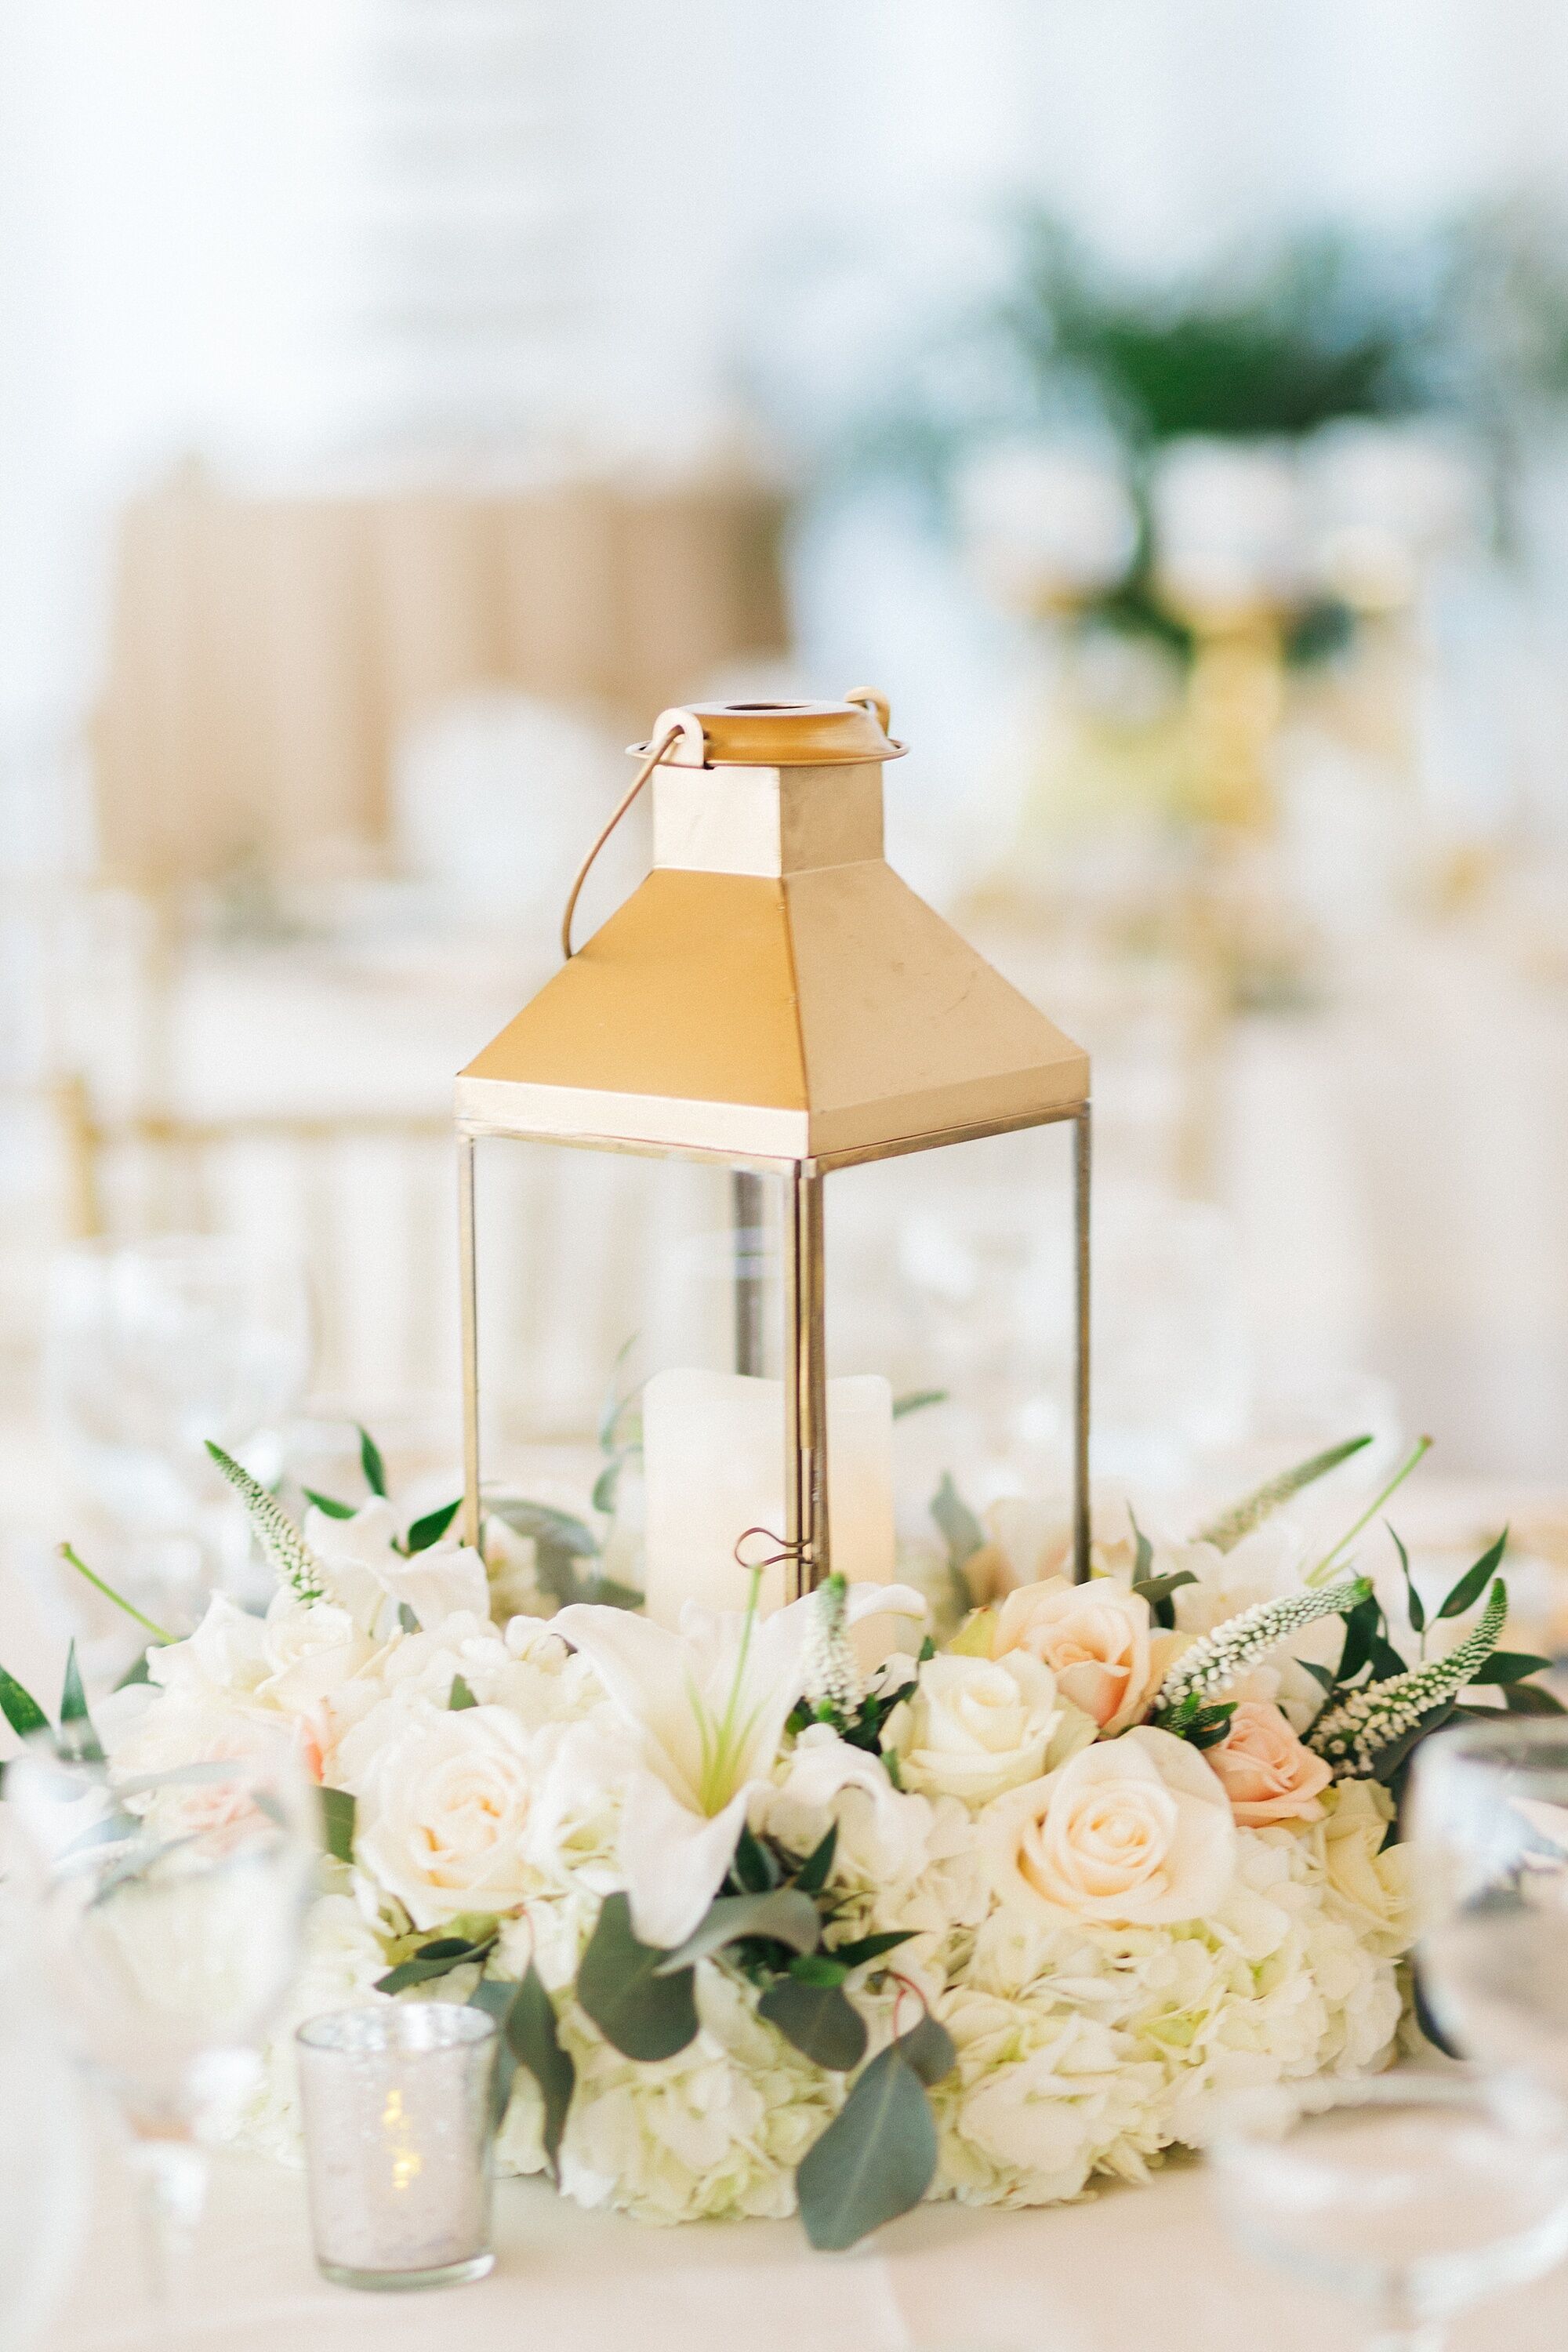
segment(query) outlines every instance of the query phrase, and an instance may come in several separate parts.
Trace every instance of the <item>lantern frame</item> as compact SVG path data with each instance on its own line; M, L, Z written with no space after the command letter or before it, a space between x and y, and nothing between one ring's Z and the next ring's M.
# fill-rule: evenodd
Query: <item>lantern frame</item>
M515 1139L728 1169L735 1231L734 1354L737 1371L761 1370L760 1292L745 1241L757 1221L758 1178L783 1180L784 1550L792 1598L812 1591L833 1565L828 1507L824 1182L837 1171L1065 1122L1073 1125L1074 1298L1072 1490L1072 1548L1074 1580L1086 1580L1089 1565L1090 1217L1092 1118L1085 1057L1029 1007L1024 1011L1059 1048L1070 1098L1013 1108L803 1152L736 1149L695 1139L689 1129L710 1106L704 1099L668 1097L687 1115L678 1140L593 1130L591 1108L584 1125L563 1124L558 1103L572 1100L571 1031L543 1056L544 1080L503 1076L506 1117L488 1115L499 1089L493 1063L509 1030L458 1078L457 1113L464 1433L463 1539L478 1549L481 1525L476 1147L480 1139ZM887 703L866 689L834 706L700 706L664 714L649 745L637 747L640 771L579 870L563 924L564 971L518 1019L521 1026L574 962L569 931L578 889L598 850L656 768L763 769L780 794L789 770L877 772L874 796L860 788L867 824L874 797L874 848L864 824L846 863L879 867L897 889L888 919L901 924L913 908L943 954L960 949L988 986L1024 1005L979 957L891 875L881 857L879 763L903 751L887 737ZM780 1115L731 1097L711 1102L717 1125L757 1130ZM694 883L781 872L781 867L713 861L689 875ZM931 1090L931 1101L976 1091L1001 1104L1009 1088L982 1076ZM581 1087L584 1107L617 1102L602 1080ZM656 936L681 931L661 907ZM595 938L602 942L632 906L630 899ZM881 909L875 904L858 929L875 931ZM844 831L842 807L829 820Z

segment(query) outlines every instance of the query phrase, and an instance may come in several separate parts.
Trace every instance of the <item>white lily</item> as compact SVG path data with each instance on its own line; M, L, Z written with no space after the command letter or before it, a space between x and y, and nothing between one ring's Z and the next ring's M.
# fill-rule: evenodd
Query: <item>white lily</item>
M769 1785L788 1716L803 1691L817 1603L812 1595L759 1619L753 1577L752 1604L743 1612L719 1613L688 1601L677 1633L627 1611L574 1603L559 1612L552 1625L595 1666L612 1706L635 1735L641 1764L626 1790L617 1858L626 1884L635 1931L645 1942L668 1948L680 1943L698 1925L724 1879L753 1790ZM871 1583L849 1587L846 1611L848 1622L877 1613L922 1617L927 1604L911 1588Z
M398 1629L400 1606L407 1606L426 1631L458 1611L489 1615L489 1599L484 1562L478 1553L449 1541L412 1555L398 1549L403 1523L389 1500L373 1497L346 1519L334 1519L312 1507L305 1518L305 1539L330 1579L332 1597L350 1612L359 1628L383 1641Z

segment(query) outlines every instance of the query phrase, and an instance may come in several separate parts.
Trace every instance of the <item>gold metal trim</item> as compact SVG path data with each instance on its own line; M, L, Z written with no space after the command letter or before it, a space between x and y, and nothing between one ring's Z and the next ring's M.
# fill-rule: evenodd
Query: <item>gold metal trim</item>
M668 763L681 767L835 765L889 761L904 756L908 747L888 735L889 700L874 688L859 688L841 702L760 703L696 703L661 712L647 744L628 746L629 755L643 759L668 727L678 727L681 742Z

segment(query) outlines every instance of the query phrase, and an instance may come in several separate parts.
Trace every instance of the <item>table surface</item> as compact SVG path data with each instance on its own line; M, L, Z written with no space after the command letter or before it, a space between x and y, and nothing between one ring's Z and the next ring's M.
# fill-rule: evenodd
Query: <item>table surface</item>
M353 2293L321 2282L310 2254L301 2175L247 2158L221 2158L179 2316L150 2315L123 2179L106 2148L100 2168L87 2245L71 2294L37 2352L132 2352L168 2345L248 2352L280 2347L405 2352L461 2343L465 2352L592 2352L635 2344L637 2352L700 2352L741 2342L752 2352L1310 2352L1362 2340L1358 2314L1268 2273L1228 2245L1211 2212L1202 2168L1189 2160L1172 2166L1148 2189L1110 2188L1077 2204L1026 2213L926 2206L848 2255L813 2255L793 2221L655 2229L618 2216L582 2212L537 2180L497 2184L496 2272L479 2284L400 2296ZM1476 2352L1505 2333L1511 2352L1558 2352L1568 2336L1568 2269L1468 2313L1455 2329L1452 2352Z

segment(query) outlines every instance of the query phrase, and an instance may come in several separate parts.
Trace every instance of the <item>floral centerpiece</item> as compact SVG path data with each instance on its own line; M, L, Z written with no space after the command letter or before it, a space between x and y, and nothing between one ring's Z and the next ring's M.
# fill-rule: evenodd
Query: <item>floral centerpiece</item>
M492 1561L447 1540L457 1506L409 1521L394 1508L368 1439L363 1507L314 1497L302 1528L224 1454L279 1581L264 1618L216 1597L189 1639L153 1641L135 1678L89 1713L73 1660L58 1730L14 1680L0 1681L5 1713L142 1790L153 1776L287 1735L321 1787L325 1853L305 1969L245 2120L250 2143L286 2156L296 2149L291 2027L343 2002L436 1997L483 2004L502 2025L497 2159L503 2171L551 2171L564 2194L662 2221L800 2211L815 2245L841 2247L928 2196L1024 2207L1078 2195L1097 2173L1141 2180L1169 2147L1203 2143L1215 2096L1234 2086L1385 2064L1405 2011L1411 1892L1396 1802L1413 1745L1479 1695L1525 1710L1556 1706L1533 1677L1546 1661L1498 1648L1506 1613L1500 1538L1427 1620L1400 1549L1407 1620L1421 1655L1407 1662L1370 1580L1344 1562L1392 1486L1331 1552L1313 1561L1277 1509L1365 1440L1304 1464L1183 1543L1129 1531L1098 1546L1091 1582L989 1574L992 1595L936 1647L920 1591L831 1579L810 1597L761 1616L755 1572L732 1615L688 1607L679 1632L601 1599L496 1622ZM868 1672L855 1631L872 1613L905 1638Z

